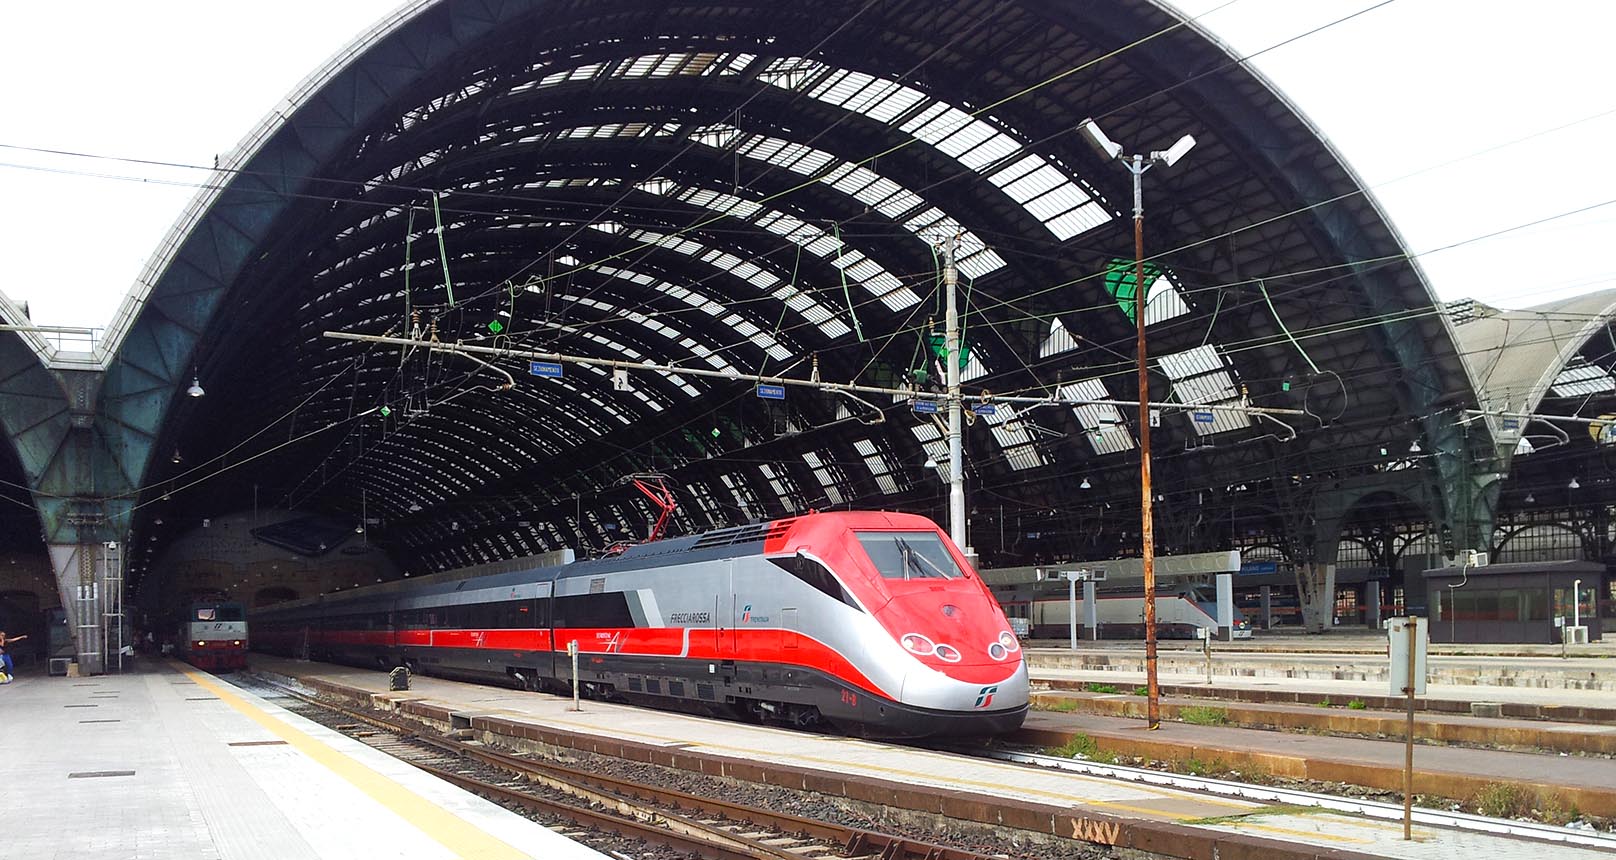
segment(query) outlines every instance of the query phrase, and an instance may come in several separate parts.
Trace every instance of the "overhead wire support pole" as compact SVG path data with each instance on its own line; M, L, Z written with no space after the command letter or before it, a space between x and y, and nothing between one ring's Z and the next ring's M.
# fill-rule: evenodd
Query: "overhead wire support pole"
M1149 390L1147 357L1146 318L1148 291L1144 278L1142 176L1159 162L1171 167L1196 144L1193 136L1184 135L1167 150L1125 155L1122 146L1108 138L1092 119L1086 119L1078 125L1086 140L1104 160L1118 160L1131 174L1134 224L1135 273L1133 305L1137 334L1137 356L1141 498L1141 557L1145 594L1144 619L1148 730L1156 730L1160 727L1153 528Z
M948 438L950 465L949 526L951 540L962 553L968 553L966 536L962 424L961 355L960 329L956 295L958 283L958 274L955 258L958 235L948 237L945 243L943 278L946 296L945 315L945 343L944 356L947 386Z

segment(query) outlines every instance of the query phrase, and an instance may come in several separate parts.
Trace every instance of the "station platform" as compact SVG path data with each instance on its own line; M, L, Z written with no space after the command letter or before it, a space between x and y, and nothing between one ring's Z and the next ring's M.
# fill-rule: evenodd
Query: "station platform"
M171 663L137 659L125 674L77 678L25 674L0 690L0 723L7 731L5 776L0 777L0 855L19 860L347 860L357 857L489 860L605 860L605 856L529 820L211 676Z
M792 731L588 700L574 713L571 699L418 676L409 692L390 692L385 672L252 655L253 670L292 678L314 689L408 715L434 725L465 727L513 747L572 746L731 776L799 787L847 799L946 815L996 826L1010 826L1111 845L1130 846L1172 857L1261 856L1272 860L1388 857L1415 860L1485 856L1517 858L1610 858L1612 853L1594 848L1416 825L1414 841L1403 841L1401 823L1304 809L983 759L975 759L909 746Z
M1253 692L1182 685L1160 686L1160 719L1194 721L1212 713L1218 723L1235 727L1321 734L1403 738L1407 730L1405 702L1388 696L1367 698L1325 694L1306 704L1287 696L1270 699L1241 693ZM1571 754L1616 756L1616 719L1585 722L1503 716L1504 703L1417 699L1414 733L1418 742ZM1034 691L1035 707L1103 716L1147 718L1148 706L1141 685L1122 685L1045 677L1037 679L1040 689ZM1544 706L1553 710L1605 716L1603 709ZM1472 703L1482 715L1467 714Z
M1402 698L1391 696L1386 680L1362 680L1383 670L1384 651L1364 650L1349 638L1332 642L1295 638L1214 652L1210 684L1199 648L1179 645L1168 651L1157 675L1170 721L1181 708L1218 708L1232 725L1197 725L1165 721L1161 730L1141 737L1145 698L1127 695L1146 682L1140 643L1079 643L1078 650L1035 644L1025 650L1033 686L1051 697L1074 696L1099 701L1075 703L1071 713L1035 713L1024 731L1041 743L1058 746L1077 733L1091 736L1107 752L1166 761L1196 761L1265 772L1282 777L1342 782L1388 791L1401 791L1404 752ZM1609 660L1590 653L1566 659L1540 654L1484 654L1484 646L1464 646L1465 652L1439 658L1475 667L1509 666L1508 683L1431 683L1417 700L1416 737L1428 741L1415 748L1416 792L1464 800L1498 784L1509 783L1599 817L1616 817L1616 768L1608 757L1616 748L1616 699ZM1447 743L1535 746L1542 752L1465 748ZM1496 705L1503 718L1470 717L1472 703ZM1576 681L1590 671L1600 680L1590 687L1561 686L1568 670ZM1335 647L1304 654L1285 650L1282 644ZM1388 740L1326 736L1335 733L1385 734ZM1344 665L1343 679L1332 679L1318 666ZM1117 695L1083 695L1095 686L1119 691ZM1367 706L1361 711L1344 709L1354 699ZM1093 668L1097 656L1106 668Z
M1202 653L1185 649L1159 655L1157 683L1190 690L1208 690L1213 695L1233 699L1237 693L1258 693L1243 700L1344 701L1359 698L1371 701L1390 697L1383 653L1337 655L1322 663L1320 655L1285 652L1214 651L1209 679ZM1616 659L1588 657L1566 661L1547 657L1471 655L1458 659L1510 666L1512 684L1488 683L1472 678L1463 683L1446 683L1433 678L1420 698L1422 710L1442 709L1440 703L1454 703L1450 709L1468 712L1471 702L1494 702L1525 706L1537 716L1550 716L1556 708L1565 713L1606 712L1616 717ZM1090 648L1081 644L1078 650L1035 644L1023 648L1032 681L1060 681L1109 684L1120 687L1145 683L1143 648L1133 642L1129 647ZM1564 685L1567 662L1575 664L1576 685ZM1591 675L1590 684L1579 683Z
M1544 646L1496 646L1498 653L1486 652L1471 646L1462 651L1432 653L1427 662L1427 679L1434 690L1481 688L1510 692L1507 701L1563 703L1562 692L1604 694L1577 700L1616 708L1616 672L1611 671L1616 648L1600 643L1568 657L1536 652ZM1354 690L1383 696L1388 690L1387 644L1384 635L1377 640L1358 638L1321 643L1295 637L1272 640L1213 643L1211 661L1214 680L1261 681L1301 690L1310 682L1356 682L1368 685ZM1080 642L1074 650L1065 641L1035 640L1023 644L1030 669L1118 673L1115 677L1144 672L1144 647L1138 641ZM1159 675L1205 682L1206 659L1200 643L1163 642L1158 649Z

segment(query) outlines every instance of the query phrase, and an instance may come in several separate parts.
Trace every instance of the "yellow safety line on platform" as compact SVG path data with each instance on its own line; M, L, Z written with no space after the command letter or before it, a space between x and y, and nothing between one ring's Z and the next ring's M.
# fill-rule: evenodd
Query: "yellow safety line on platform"
M360 790L442 845L455 855L470 860L531 860L532 855L521 851L412 791L318 739L256 707L207 675L187 667L180 667L180 671L235 709Z
M1238 830L1246 829L1263 831L1299 837L1322 839L1360 844L1375 844L1376 840L1332 834L1316 831L1307 831L1270 825L1264 825L1240 822L1231 822L1228 826Z

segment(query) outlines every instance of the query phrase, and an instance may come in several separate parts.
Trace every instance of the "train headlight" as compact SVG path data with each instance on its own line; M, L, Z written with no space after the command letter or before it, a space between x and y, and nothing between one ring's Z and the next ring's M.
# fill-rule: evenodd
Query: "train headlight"
M997 644L1001 645L1007 653L1014 653L1020 649L1019 639L1010 631L1002 631L998 638Z
M196 643L197 647L205 647L206 642L202 640L198 640Z
M943 643L938 643L934 649L934 655L945 662L956 663L960 661L961 657L959 650L950 645Z
M1008 657L1009 652L1003 645L998 642L994 642L988 648L988 653L991 659L998 661L1002 661Z
M937 646L928 638L918 633L908 633L901 636L901 643L907 650L919 656L929 656L934 654Z
M232 643L233 646L241 646L242 642L239 640L233 640Z

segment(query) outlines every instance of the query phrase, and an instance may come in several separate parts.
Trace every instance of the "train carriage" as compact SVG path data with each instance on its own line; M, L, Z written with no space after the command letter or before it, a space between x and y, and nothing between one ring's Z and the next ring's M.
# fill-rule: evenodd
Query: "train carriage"
M1196 638L1198 630L1218 629L1216 601L1203 587L1180 584L1158 589L1156 603L1156 624L1158 636L1164 638ZM1097 595L1096 615L1102 638L1143 639L1145 604L1143 588L1139 587L1102 590ZM1066 595L1046 595L1023 601L1035 636L1063 638L1067 636L1073 607ZM1236 606L1233 610L1233 638L1250 638L1252 634L1249 618ZM1085 603L1080 594L1075 605L1079 625L1085 617ZM1014 603L1013 597L1000 599Z
M263 609L253 616L264 650L373 666L410 665L418 671L512 681L530 689L566 690L570 683L569 643L577 642L582 690L588 695L752 717L808 727L830 725L854 734L895 737L996 734L1018 729L1028 708L1028 684L1019 644L998 606L959 552L931 520L908 514L838 511L751 525L633 547L615 558L410 587L336 595Z
M211 671L231 671L246 668L246 655L249 647L248 626L245 608L241 603L225 601L197 602L189 606L177 634L176 651L179 657L197 667Z

